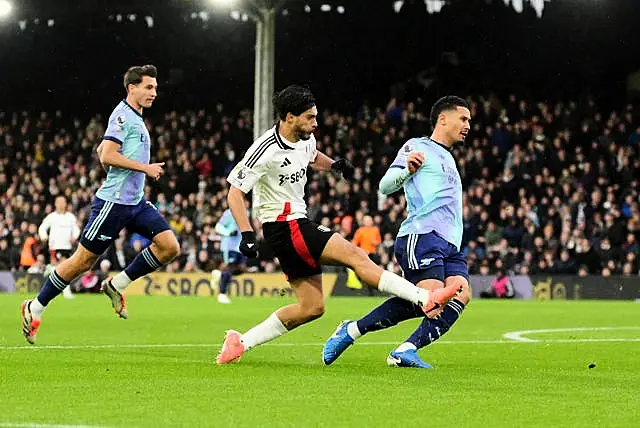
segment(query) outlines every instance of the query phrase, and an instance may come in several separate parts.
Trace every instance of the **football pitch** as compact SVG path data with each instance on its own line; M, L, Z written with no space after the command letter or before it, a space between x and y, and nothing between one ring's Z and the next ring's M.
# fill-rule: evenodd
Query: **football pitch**
M217 367L213 362L226 329L247 330L291 298L236 298L231 305L222 306L212 298L135 296L128 299L129 320L116 319L105 296L80 296L73 300L56 299L45 314L36 346L28 345L19 332L19 305L24 295L0 295L0 426L13 427L85 426L116 427L179 426L252 427L368 427L372 426L517 427L638 427L640 415L640 303L628 302L580 301L473 301L454 328L438 342L420 351L424 360L436 366L434 370L389 368L385 361L389 351L408 336L419 321L414 319L388 330L364 336L333 365L325 368L321 360L322 345L340 320L358 318L383 300L376 298L328 298L326 316L267 345L248 352L238 364Z

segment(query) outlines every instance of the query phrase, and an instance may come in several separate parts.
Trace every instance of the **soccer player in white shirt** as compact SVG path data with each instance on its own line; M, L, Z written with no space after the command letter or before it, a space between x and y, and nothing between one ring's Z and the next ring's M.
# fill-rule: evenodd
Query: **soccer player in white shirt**
M80 235L80 230L78 226L76 216L70 212L67 212L67 202L65 197L61 195L56 197L55 202L55 211L46 216L43 221L38 230L40 238L43 242L48 241L51 260L51 266L55 267L57 264L70 256L73 247ZM64 288L63 293L65 298L74 298L69 285Z
M317 110L314 97L309 88L291 85L275 95L273 101L279 122L254 142L243 158L234 168L227 179L231 186L228 195L229 206L242 235L240 251L248 257L256 257L258 251L256 237L246 212L244 195L252 190L254 214L262 224L264 237L274 252L297 298L297 303L280 308L264 321L243 334L233 330L227 331L223 346L216 360L217 364L225 364L239 359L245 351L276 338L301 325L318 318L324 313L324 298L322 290L321 264L346 266L354 270L365 283L419 305L426 313L450 300L458 290L452 287L430 291L416 287L408 281L375 265L364 251L330 230L307 219L304 192L309 165L316 171L332 171L348 179L353 175L353 166L344 159L333 160L317 150L313 133L317 126Z

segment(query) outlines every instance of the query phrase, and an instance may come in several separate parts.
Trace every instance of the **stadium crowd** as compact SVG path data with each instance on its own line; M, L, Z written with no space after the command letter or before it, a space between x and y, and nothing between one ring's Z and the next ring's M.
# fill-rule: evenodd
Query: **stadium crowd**
M640 233L640 111L631 104L613 112L602 111L593 99L583 102L531 103L512 95L502 101L492 96L471 99L472 130L465 144L454 149L464 187L464 247L472 275L508 271L517 274L558 273L565 274L640 275ZM92 195L105 176L95 153L107 123L103 114L83 119L59 110L51 113L0 112L0 270L42 271L49 258L45 243L39 240L37 229L58 195L65 195L80 227L87 221ZM317 134L318 148L330 156L344 156L357 166L353 182L338 181L333 176L310 172L308 184L308 216L350 239L354 238L377 262L391 270L399 269L393 261L394 237L405 214L406 202L401 193L386 198L377 192L377 184L400 147L408 138L430 134L429 105L422 100L401 103L393 99L382 109L364 104L354 116L321 109ZM165 269L169 271L211 271L221 260L219 238L213 228L226 206L226 176L252 142L251 111L230 112L221 103L212 111L169 112L161 116L152 108L145 119L152 138L152 160L165 163L166 174L156 183L147 182L146 196L166 217L181 241L182 255ZM95 268L121 270L147 242L142 236L122 234L104 256L109 264L99 262ZM251 262L254 270L273 271L279 268L269 249L262 245L260 259Z

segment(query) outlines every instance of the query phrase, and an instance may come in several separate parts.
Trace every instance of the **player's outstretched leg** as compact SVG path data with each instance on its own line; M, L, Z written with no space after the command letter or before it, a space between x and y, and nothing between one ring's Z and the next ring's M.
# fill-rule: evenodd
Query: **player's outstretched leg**
M359 338L365 334L394 326L403 321L416 318L425 318L422 325L429 326L435 332L437 326L440 332L445 331L440 317L430 313L429 318L424 316L424 312L418 306L396 297L387 300L357 321L346 321L340 324L337 330L326 342L323 349L323 362L327 365L332 363L351 345ZM444 284L440 281L433 279L421 281L418 286L428 289L435 289L440 288L444 285L448 287L466 288L464 295L468 296L468 282L461 276L447 278ZM456 309L465 305L452 300L445 306L438 309L447 311L447 320L451 321L451 311L449 307L455 305ZM456 299L470 301L469 297L462 297L458 295Z
M335 332L326 342L323 349L323 361L325 365L330 365L350 346L354 343L356 339L367 333L391 327L401 322L409 319L425 317L423 310L418 306L410 302L397 297L392 297L381 304L359 320L355 321L344 321L340 324Z
M28 342L32 344L35 343L38 330L41 323L41 318L49 302L63 292L64 288L68 286L71 281L81 274L90 269L97 259L98 255L91 252L79 244L78 248L72 256L58 265L46 279L37 297L31 300L25 300L21 305L21 324L22 332Z
M403 278L391 272L384 270L371 261L366 253L335 233L329 240L322 253L320 260L322 264L347 266L354 270L362 281L382 291L387 292L408 301L421 307L425 314L445 304L456 294L457 290L451 287L440 288L435 290L428 290L420 288Z
M434 319L424 318L422 322L418 327L403 344L392 350L387 359L387 364L391 366L400 367L433 368L430 365L421 360L416 351L434 342L444 335L453 325L459 318L471 299L470 291L467 279L462 276L453 276L446 279L446 285L455 284L461 288L461 292L445 306L440 314Z
M324 298L322 292L322 275L315 275L306 278L291 280L290 283L296 294L297 303L280 308L269 316L266 320L242 334L233 330L227 331L222 348L216 359L216 364L225 364L239 360L244 353L249 350L283 335L292 329L321 317L324 313Z
M128 314L124 292L131 282L158 269L178 256L180 252L180 246L172 230L165 230L156 235L153 239L153 243L148 247L142 250L125 269L114 277L109 277L102 282L102 291L110 300L115 313L120 317L125 319L128 318Z

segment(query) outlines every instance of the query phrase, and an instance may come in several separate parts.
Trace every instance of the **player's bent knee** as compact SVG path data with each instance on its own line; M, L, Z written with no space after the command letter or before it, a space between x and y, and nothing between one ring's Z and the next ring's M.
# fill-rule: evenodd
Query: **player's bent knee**
M161 253L159 257L164 264L168 263L175 259L180 253L181 247L174 235L169 239L162 240L164 241L158 244L158 247Z
M99 256L98 254L95 254L88 250L83 247L79 247L69 260L75 260L73 261L87 270L91 268L96 261Z
M168 256L171 260L172 260L176 258L180 253L181 249L180 245L177 240L177 239L174 238L173 242L170 243L168 250L167 248Z
M308 321L314 320L320 318L325 312L325 307L324 302L318 302L305 308L306 310L306 314Z
M80 245L71 257L65 260L57 266L56 270L64 279L72 278L72 279L85 272L91 269L99 256L93 253Z

